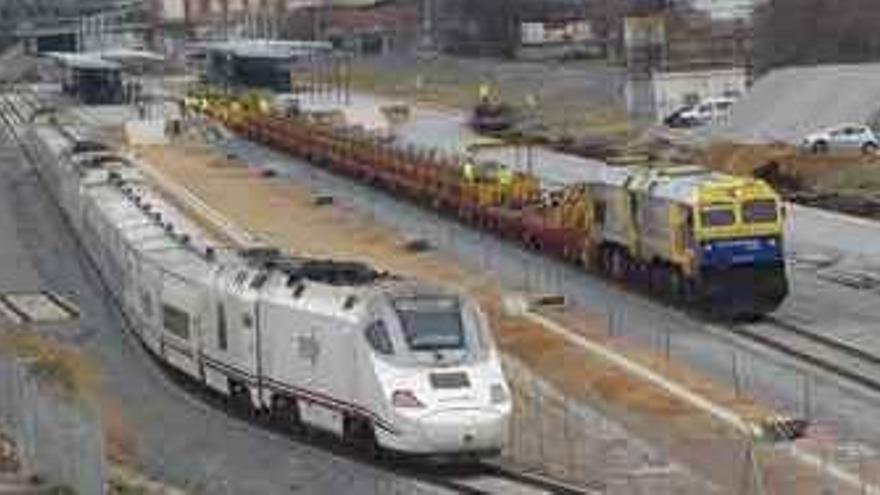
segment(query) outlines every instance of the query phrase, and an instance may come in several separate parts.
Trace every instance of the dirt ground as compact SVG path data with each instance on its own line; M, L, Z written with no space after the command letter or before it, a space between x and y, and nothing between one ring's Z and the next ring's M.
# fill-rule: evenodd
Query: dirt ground
M415 101L468 110L477 102L480 84L489 83L498 90L499 97L505 102L517 108L523 113L537 117L545 128L540 134L550 137L591 135L589 136L628 137L633 130L628 119L623 99L624 76L620 70L597 61L558 63L517 62L488 59L472 59L441 56L429 59L395 57L367 59L354 64L351 73L351 82L354 89ZM533 110L527 110L526 97L534 98L536 104Z
M841 153L815 154L799 150L795 147L783 144L751 145L728 143L716 143L697 155L697 160L714 169L740 175L750 175L765 179L790 200L798 203L870 218L880 218L880 156L857 153Z
M172 180L225 217L258 237L284 249L301 254L363 261L391 272L460 288L478 297L489 316L499 347L541 376L573 400L583 401L617 419L643 438L657 441L670 451L671 458L690 466L723 486L732 487L741 482L742 470L730 469L730 463L741 458L743 443L729 429L660 390L637 380L599 358L522 318L505 314L503 307L504 290L491 274L469 271L455 260L436 252L411 252L404 248L404 240L337 201L330 205L316 206L312 192L287 179L266 177L229 162L202 143L188 142L170 146L142 148L134 151L151 167ZM737 396L725 387L706 379L679 363L671 363L628 342L607 337L604 321L595 315L567 308L546 311L545 315L587 338L599 341L669 376L713 401L731 408L747 418L762 417L769 411L747 397ZM771 452L767 466L788 462Z

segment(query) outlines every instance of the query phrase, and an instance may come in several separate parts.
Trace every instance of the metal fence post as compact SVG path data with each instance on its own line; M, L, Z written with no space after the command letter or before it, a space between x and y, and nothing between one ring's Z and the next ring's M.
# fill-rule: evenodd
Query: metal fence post
M615 336L615 316L613 308L608 308L607 312L608 322L607 327L608 325L608 334L611 338Z
M811 378L805 373L801 374L802 390L802 410L804 418L808 420L812 418L812 403Z
M17 403L17 417L16 440L21 470L23 473L30 474L36 473L36 425L34 397L33 384L28 380L25 361L17 359L13 363L12 369L14 380Z
M856 444L857 449L858 461L859 476L860 486L860 495L867 495L867 482L865 478L865 466L864 453L861 444Z
M542 467L544 467L545 458L544 439L544 417L542 413L543 405L543 399L538 388L538 383L533 380L533 385L535 408L536 418L538 421L537 435L538 433L538 449L539 461Z
M566 458L566 467L565 465L566 474L570 479L573 475L574 468L573 463L573 443L570 436L570 408L568 396L563 396L563 433L565 441Z
M741 383L740 379L739 370L738 354L735 349L731 351L731 359L732 375L734 387L735 397L739 398L741 395Z

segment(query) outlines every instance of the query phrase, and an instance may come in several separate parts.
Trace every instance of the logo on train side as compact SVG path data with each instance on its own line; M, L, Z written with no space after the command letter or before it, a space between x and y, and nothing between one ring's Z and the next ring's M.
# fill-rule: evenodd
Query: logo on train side
M320 344L313 334L308 336L301 336L297 337L297 345L299 357L307 360L314 366L317 361L321 351Z

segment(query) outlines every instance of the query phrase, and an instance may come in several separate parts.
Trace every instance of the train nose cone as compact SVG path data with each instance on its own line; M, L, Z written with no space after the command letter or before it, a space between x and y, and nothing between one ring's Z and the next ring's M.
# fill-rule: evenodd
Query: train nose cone
M449 410L431 414L423 419L421 427L426 440L438 451L481 450L487 450L500 448L502 440L505 420L503 416L490 411L476 410Z

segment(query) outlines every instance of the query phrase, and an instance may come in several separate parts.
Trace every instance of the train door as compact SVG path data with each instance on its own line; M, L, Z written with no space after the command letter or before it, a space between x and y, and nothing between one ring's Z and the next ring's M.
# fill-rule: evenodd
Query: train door
M696 243L694 233L694 224L692 210L690 207L682 205L672 205L670 209L670 221L672 228L672 242L676 257L683 261L689 260L689 253L695 249Z
M124 258L124 266L126 274L126 278L123 290L123 305L127 312L134 311L138 303L137 297L140 280L140 265L136 251L125 241L121 241L121 251Z
M252 405L258 403L256 395L261 382L258 343L259 334L261 330L258 311L258 292L248 287L253 273L243 269L226 271L217 277L212 311L214 322L210 336L206 335L206 360L206 380L211 387L235 397Z
M162 325L160 307L160 294L162 282L162 276L161 271L156 264L142 256L139 263L140 269L137 282L137 306L140 323L138 330L144 343L153 353L157 354L161 353L160 345L162 330Z
M166 272L163 275L160 314L162 330L160 344L161 353L167 363L194 377L200 377L199 338L204 289L201 285Z

